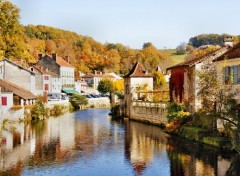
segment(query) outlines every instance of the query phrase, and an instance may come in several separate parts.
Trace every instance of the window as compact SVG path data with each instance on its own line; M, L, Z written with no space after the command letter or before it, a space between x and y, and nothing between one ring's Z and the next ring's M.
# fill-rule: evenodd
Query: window
M234 65L234 66L225 67L224 70L224 76L223 78L225 83L229 83L227 82L231 81L235 84L236 84L240 83L239 78L240 78L238 74L239 74L239 67L238 65Z
M44 76L44 80L49 80L49 76Z
M7 106L7 97L1 97L2 102L2 106Z
M45 86L45 91L48 91L49 90L49 86L50 85L46 84L45 84L44 88Z

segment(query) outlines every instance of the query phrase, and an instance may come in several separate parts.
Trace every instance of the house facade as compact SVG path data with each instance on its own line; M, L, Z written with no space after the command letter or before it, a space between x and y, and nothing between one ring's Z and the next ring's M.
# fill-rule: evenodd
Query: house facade
M75 80L74 77L74 68L69 62L69 57L64 57L64 58L56 56L58 55L56 54L42 56L40 53L39 58L39 60L36 65L37 66L41 67L44 69L54 73L60 76L61 80L61 85L62 83L61 89L74 89Z
M85 80L78 79L76 80L75 81L75 89L79 94L84 93L88 92L87 91L87 85L88 87L87 82L83 81Z
M217 65L218 69L217 68L218 74L223 76L221 77L224 82L227 82L231 80L236 88L239 89L240 87L240 43L238 43L229 50L223 55L214 60L214 61ZM240 97L238 97L239 99L240 101Z
M5 119L14 120L23 119L24 117L24 113L25 105L34 104L35 101L37 97L31 92L7 80L4 80L0 79L0 83L1 93L0 95L1 99L1 111L0 118L1 116L1 121Z
M62 88L61 80L60 76L55 73L48 71L39 66L33 66L28 68L35 73L36 80L35 91L38 94L43 94L44 92L49 93L61 93L61 86Z
M11 81L12 83L16 84L25 89L34 93L35 93L35 74L31 71L11 61L7 59L4 59L0 61L0 79Z
M201 71L203 66L204 62L211 62L223 55L229 50L229 46L224 46L214 51L203 56L194 58L178 64L172 67L167 68L167 71L171 71L171 76L169 82L170 102L174 102L182 104L184 104L189 112L193 113L197 111L201 106L201 101L198 96L199 89L198 88L198 77L197 72Z
M124 97L125 111L125 115L128 117L132 116L131 115L132 101L135 100L142 100L141 94L138 92L142 90L140 89L146 89L142 91L152 91L153 89L153 75L148 73L142 64L143 63L137 62L133 67L129 73L123 77L124 79Z

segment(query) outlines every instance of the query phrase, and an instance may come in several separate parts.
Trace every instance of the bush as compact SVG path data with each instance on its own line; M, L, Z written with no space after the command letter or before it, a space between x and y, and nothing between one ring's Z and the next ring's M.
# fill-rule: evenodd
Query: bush
M181 124L187 123L190 119L190 113L186 111L186 110L185 106L176 104L177 103L171 103L168 107L168 112L167 117L169 122L171 122L175 119L181 120L180 121Z
M40 101L36 101L36 102L31 110L31 114L32 120L40 119L44 119L43 118L45 115L45 108L44 104Z
M206 129L211 130L212 128L213 123L213 119L212 115L208 114L210 115L205 114L207 113L201 110L198 111L198 112L194 114L194 118L193 125L198 127L202 127Z
M61 105L54 105L54 107L50 109L50 115L57 116L62 115L64 112L65 106Z
M73 94L72 98L71 96L70 102L74 108L75 109L80 109L80 106L85 105L89 104L88 103L88 101L85 96L80 95L76 94Z

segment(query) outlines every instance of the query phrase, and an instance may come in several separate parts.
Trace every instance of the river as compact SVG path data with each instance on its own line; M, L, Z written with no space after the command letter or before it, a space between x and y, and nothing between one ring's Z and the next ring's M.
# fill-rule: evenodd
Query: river
M0 171L0 175L40 175L44 176L48 175L71 176L95 176L118 175L122 176L129 175L144 175L153 176L157 175L164 176L198 176L225 175L231 164L232 154L219 151L218 149L197 143L186 141L163 133L159 127L144 124L126 119L117 121L110 119L108 109L90 109L68 114L58 117L52 117L44 121L32 123L19 123L16 127L16 129L12 127L2 131Z

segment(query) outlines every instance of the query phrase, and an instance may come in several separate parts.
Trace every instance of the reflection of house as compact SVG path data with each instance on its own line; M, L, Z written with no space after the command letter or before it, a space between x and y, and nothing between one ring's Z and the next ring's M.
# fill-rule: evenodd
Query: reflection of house
M201 107L201 102L197 96L198 90L197 85L198 75L197 77L197 72L201 70L204 62L209 61L211 62L218 57L222 55L228 51L228 47L223 47L214 51L203 56L197 57L183 62L167 69L167 70L171 70L171 75L169 83L170 93L170 101L172 102L183 103L191 113L193 113L198 109Z
M0 79L11 81L12 83L17 84L17 85L34 93L35 89L35 74L29 70L19 65L14 63L7 59L4 59L0 61Z
M30 70L35 73L36 81L35 90L36 94L43 94L43 92L52 93L61 93L61 80L59 75L55 73L48 71L39 66L34 66L30 67Z
M133 67L131 71L128 74L124 76L124 101L126 109L125 110L125 114L126 116L130 116L131 114L130 110L132 100L141 98L143 97L139 97L138 91L141 89L145 89L142 91L152 91L153 89L153 75L148 73L147 72L143 65L139 62L137 62Z
M101 80L104 79L108 79L115 80L120 79L122 78L113 73L103 73L101 72L97 73L96 70L94 74L92 73L91 73L81 76L82 79L87 82L88 86L94 88L92 89L97 90L98 85Z
M33 104L36 97L29 91L25 89L18 86L19 85L14 84L9 81L0 79L1 95L1 101L2 119L8 118L9 120L14 119L24 118L24 105L29 104Z
M128 121L124 124L126 125L125 142L125 155L126 159L130 162L135 172L135 175L142 175L144 171L150 168L151 168L151 164L156 156L157 154L161 155L161 159L165 158L167 159L166 147L167 139L167 134L163 133L160 128L159 128L155 126L150 126L146 127L146 125L142 123L140 123L133 121ZM166 166L169 164L165 161L164 166Z
M47 55L43 56L43 58L41 54L39 54L39 60L36 65L41 67L44 69L54 73L60 76L62 83L62 89L73 89L74 87L74 68L69 62L69 57L63 57L65 58L59 57L58 58L57 54Z

